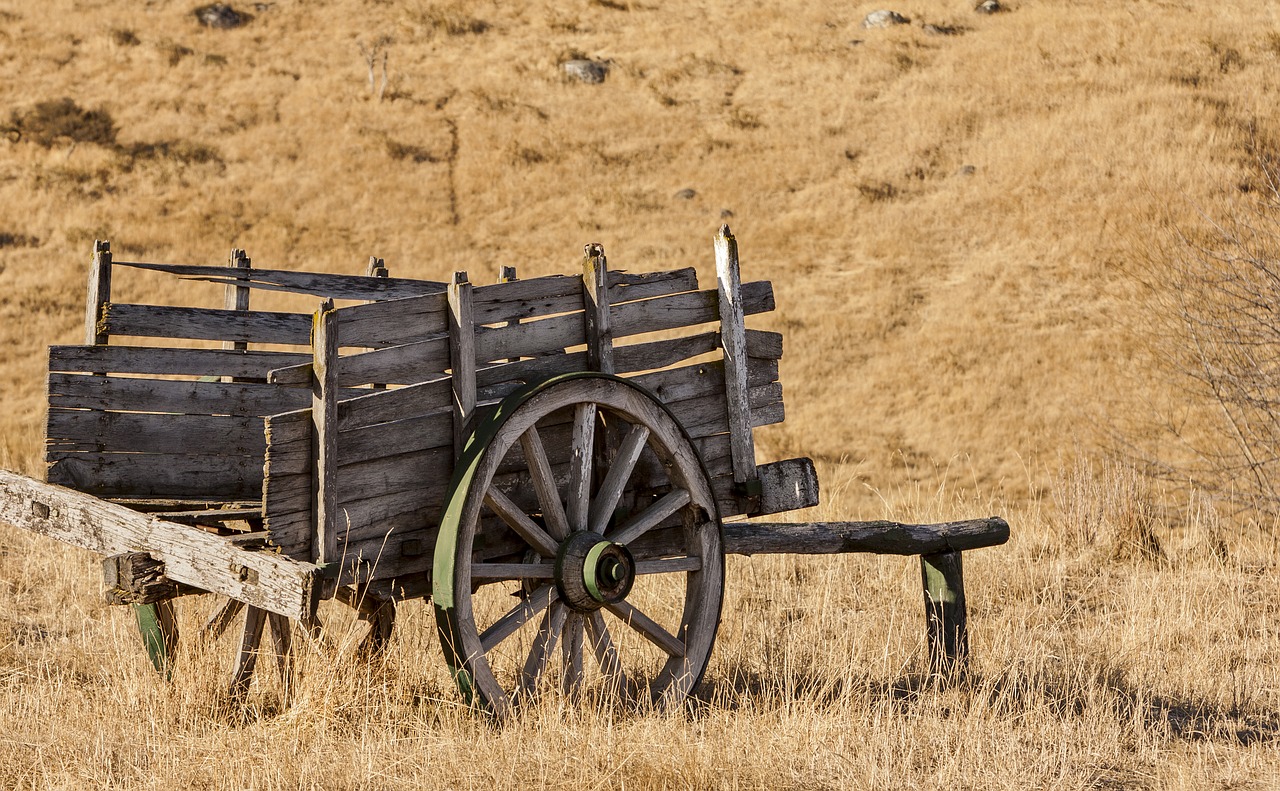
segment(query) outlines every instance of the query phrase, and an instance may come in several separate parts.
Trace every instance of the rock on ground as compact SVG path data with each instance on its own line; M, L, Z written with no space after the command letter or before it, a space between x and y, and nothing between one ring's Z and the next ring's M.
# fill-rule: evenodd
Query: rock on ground
M582 59L576 59L562 63L562 68L566 74L576 79L589 84L600 84L604 81L608 72L608 65L604 62Z
M889 10L878 10L872 12L865 17L862 23L862 28L887 28L899 25L908 24L911 20L895 11Z

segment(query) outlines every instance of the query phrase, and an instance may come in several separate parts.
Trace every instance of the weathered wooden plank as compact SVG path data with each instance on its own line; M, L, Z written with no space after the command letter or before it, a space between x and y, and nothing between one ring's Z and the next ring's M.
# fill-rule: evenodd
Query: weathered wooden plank
M244 499L260 497L262 488L262 463L260 458L248 456L153 454L96 452L51 453L46 455L50 465L47 471L48 481L101 497L114 496L157 497L199 497L214 500Z
M638 273L631 273L621 270L610 271L608 279L608 302L612 304L650 298L688 291L697 290L698 284L696 271L692 266L676 270Z
M48 386L50 407L159 412L183 414L226 414L236 416L259 416L290 411L308 405L310 401L309 393L265 384L212 382L146 379L50 373Z
M310 339L310 317L304 314L262 311L248 311L122 303L111 303L105 307L98 330L113 335L230 341L306 346Z
M148 604L190 594L203 593L198 589L169 579L165 574L163 562L155 559L143 552L131 552L107 556L102 563L105 602L112 605Z
M589 243L586 247L583 265L583 276L582 301L584 313L588 363L589 369L603 373L614 373L615 369L607 283L607 262L602 246Z
M172 580L231 597L294 619L305 620L313 616L320 591L319 569L314 565L293 561L274 553L245 551L199 528L164 521L94 497L84 493L44 483L0 469L0 521L105 555L145 551L164 564L166 576Z
M449 376L436 380L343 400L338 406L338 430L345 430L452 409L452 385Z
M746 329L746 340L747 354L752 357L779 359L783 356L783 337L781 333L757 330Z
M109 241L95 240L94 253L89 272L86 302L85 335L85 345L108 344L108 333L100 326L103 310L110 301L111 289L112 259Z
M115 262L120 266L166 272L187 278L218 283L239 284L245 278L250 288L307 294L334 299L373 300L389 300L443 293L446 285L442 282L373 276L356 276L267 269L251 269L231 279L224 267L130 262Z
M819 503L820 495L818 478L812 460L801 457L759 465L756 472L761 484L761 493L753 511L756 516L787 512L815 506Z
M268 371L306 362L309 371L310 354L266 351L241 351L217 349L192 349L126 346L49 346L49 370L59 372L209 376L265 379Z
M930 673L946 676L961 673L967 669L969 650L967 627L967 612L963 580L962 554L959 550L921 555L921 571L924 594Z
M754 486L757 482L754 444L748 395L747 348L737 243L728 226L724 224L715 238L720 323L728 422L732 445L734 479L743 489L743 495L750 497L758 496Z
M929 555L975 549L1003 544L1009 539L1009 526L1003 518L990 517L925 525L903 524L888 521L787 523L739 522L725 524L725 552L735 554L830 554L854 552L905 555Z
M478 324L491 324L508 322L572 311L580 310L582 305L581 282L573 276L554 275L525 280L513 280L490 285L477 286L474 295L474 321Z
M705 290L616 305L612 315L614 338L700 325L719 321L718 291ZM741 284L743 315L751 315L774 310L775 306L772 285L767 280Z
M312 385L311 432L313 471L312 495L315 531L314 556L319 564L332 563L338 559L339 536L341 529L337 507L340 495L337 479L339 458L337 418L338 389L334 367L338 354L340 332L337 314L332 301L327 299L314 316L313 345L313 364L315 372Z
M447 294L449 307L448 324L451 375L450 380L454 435L453 446L455 459L461 455L467 436L467 424L475 411L477 402L476 383L475 330L472 296L473 288L468 281L466 272L456 272Z
M60 409L55 407L49 409L46 436L46 449L51 452L94 451L110 450L117 452L183 454L214 449L226 455L263 457L266 447L263 432L263 419L256 417L192 415L168 415Z
M228 310L245 312L249 311L250 289L244 284L247 279L241 272L237 272L235 281L229 283L225 286L224 301L224 308ZM251 268L251 262L244 250L236 248L232 250L230 257L229 268L236 270L245 270ZM223 349L242 350L247 349L247 344L243 341L225 340L223 344Z

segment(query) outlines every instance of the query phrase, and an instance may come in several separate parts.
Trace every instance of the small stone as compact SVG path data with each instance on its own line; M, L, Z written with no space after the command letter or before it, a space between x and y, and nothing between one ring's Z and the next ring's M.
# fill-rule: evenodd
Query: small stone
M1005 7L997 0L984 0L974 7L976 12L982 14L996 14L1004 11Z
M849 46L854 47L860 46L864 44L864 40L860 39L853 39L849 41Z
M604 82L608 71L608 64L604 62L584 59L576 59L562 63L562 68L566 74L582 82L590 84L599 84Z
M250 17L246 14L235 10L229 5L224 3L215 3L199 7L193 12L200 24L206 27L218 29L231 29L241 26L249 21Z
M731 210L726 208L721 210L720 215L721 219L728 219L734 217L734 212Z
M255 10L260 13L269 11L276 4L273 2L256 2L254 5Z
M697 196L696 190L689 188L684 188L675 193L674 197L683 200L691 200Z
M975 174L976 170L975 166L971 165L963 165L958 171L958 175L965 176L971 176Z
M899 25L908 24L910 19L892 10L878 10L872 12L865 17L862 23L862 27L867 29L878 28L887 28Z

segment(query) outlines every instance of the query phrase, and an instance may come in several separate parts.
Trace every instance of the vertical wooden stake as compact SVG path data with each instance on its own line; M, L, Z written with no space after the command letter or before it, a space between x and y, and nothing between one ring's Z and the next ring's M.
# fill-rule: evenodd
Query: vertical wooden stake
M168 679L172 679L173 661L179 638L179 631L171 600L166 599L153 603L133 606L136 622L146 650L155 669Z
M513 265L503 265L500 269L497 283L507 283L518 281L517 268ZM506 326L512 326L520 324L520 320L517 318L506 323ZM517 362L520 358L516 357L506 358L506 362Z
M962 552L957 551L921 556L921 566L929 651L929 669L931 674L950 676L967 670L968 652L967 618L962 569Z
M226 310L248 311L249 307L251 289L247 285L229 284L225 287L224 306ZM247 271L252 265L244 250L236 248L231 251L228 267L237 270L246 270L246 272L236 272L237 280L247 279ZM247 350L248 342L238 341L223 341L222 347L229 350ZM224 377L223 381L233 382L238 380L232 377Z
M110 303L112 264L112 254L110 250L110 242L105 240L95 241L94 253L89 272L86 306L85 345L103 345L108 343L108 334L100 330L100 323L103 318L103 309Z
M370 256L368 266L366 272L366 276L373 277L378 277L385 278L389 276L389 272L385 266L384 259L373 256Z
M477 400L475 342L472 297L472 285L468 281L466 272L456 272L447 290L449 317L450 361L454 411L454 455L455 459L461 454L466 437L466 423L474 412Z
M756 469L754 443L748 389L748 364L746 348L745 321L742 303L740 268L736 240L727 225L723 225L715 239L721 334L730 436L733 477L740 498L759 500L760 485ZM754 503L748 503L747 513L754 511Z
M585 246L585 253L583 265L585 329L587 343L588 365L591 370L611 374L615 371L613 353L610 314L607 285L607 264L602 245L594 243Z
M313 489L313 522L315 529L312 554L318 564L332 563L339 561L338 518L336 480L337 462L337 400L338 318L332 300L326 300L314 315L312 336L313 354L312 409L312 457L314 466Z

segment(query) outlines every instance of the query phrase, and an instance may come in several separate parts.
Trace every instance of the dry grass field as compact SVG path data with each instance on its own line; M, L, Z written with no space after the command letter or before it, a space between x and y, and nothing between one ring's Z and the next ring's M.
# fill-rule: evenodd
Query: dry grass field
M1170 223L1196 228L1255 199L1255 156L1279 151L1280 8L1253 0L1215 2L1010 0L1008 13L977 15L968 0L899 0L912 25L864 31L861 18L882 5L793 2L334 0L234 4L255 18L235 31L201 28L192 1L0 0L0 467L41 475L44 347L81 340L86 267L94 238L110 238L119 259L216 264L240 246L262 267L358 273L370 254L384 257L393 275L437 279L465 269L480 283L511 263L526 277L574 270L585 242L603 242L612 267L636 271L690 265L711 276L713 231L727 221L739 237L746 277L774 280L779 308L755 325L785 332L786 423L757 433L761 457L813 456L825 488L813 518L933 520L1003 513L1014 527L1010 544L966 556L974 661L972 676L952 686L927 683L917 561L893 557L730 559L724 622L699 703L674 713L599 711L554 699L499 729L462 707L444 668L429 607L405 605L390 652L371 665L306 652L291 707L265 672L244 706L228 706L217 691L232 646L187 646L172 684L151 673L125 610L102 604L96 557L0 526L0 788L1062 788L1280 788L1280 530L1238 526L1192 489L1161 490L1103 452L1116 439L1172 454L1148 414L1207 414L1151 365L1142 328L1151 324L1130 267L1167 243ZM593 86L566 78L558 64L577 55L610 60L608 79ZM118 285L120 298L165 302L156 280L134 271ZM372 89L363 52L378 43L389 56ZM929 35L922 23L956 28L955 35Z

